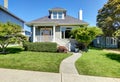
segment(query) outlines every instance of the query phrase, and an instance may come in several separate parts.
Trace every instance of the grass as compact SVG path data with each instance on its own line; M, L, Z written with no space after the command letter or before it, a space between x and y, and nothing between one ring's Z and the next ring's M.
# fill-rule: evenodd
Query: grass
M10 53L11 54L3 55L1 53L0 58L0 68L8 68L15 69L30 70L36 71L49 72L59 72L59 67L62 60L67 57L71 55L70 54L58 53L41 52L36 52L24 51L20 48L19 47L17 48L10 48L8 49Z
M96 49L90 49L90 51L86 53L83 53L83 56L79 59L78 60L76 63L76 66L78 70L79 74L85 75L100 76L112 77L116 77L120 78L120 54L111 53L103 51L104 50Z

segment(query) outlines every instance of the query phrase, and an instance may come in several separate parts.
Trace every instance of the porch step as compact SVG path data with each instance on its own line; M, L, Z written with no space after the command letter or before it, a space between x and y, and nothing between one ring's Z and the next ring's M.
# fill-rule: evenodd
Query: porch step
M65 46L69 51L69 40L67 39L56 39L56 43L60 46Z

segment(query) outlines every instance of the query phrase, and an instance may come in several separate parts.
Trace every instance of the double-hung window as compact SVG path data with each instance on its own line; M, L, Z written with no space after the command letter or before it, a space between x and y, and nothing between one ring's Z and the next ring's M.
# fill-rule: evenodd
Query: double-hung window
M52 18L53 19L63 19L64 17L63 16L63 12L53 12L52 15L53 13Z
M57 12L53 12L53 19L57 19Z
M63 12L58 12L58 19L62 19L63 18L62 13Z

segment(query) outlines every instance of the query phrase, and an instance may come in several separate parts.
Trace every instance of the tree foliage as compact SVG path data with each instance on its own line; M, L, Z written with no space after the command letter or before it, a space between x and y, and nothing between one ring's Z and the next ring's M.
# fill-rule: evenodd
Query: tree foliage
M102 28L103 32L104 32L105 36L112 36L112 35L116 30L120 29L120 0L108 0L108 2L102 7L104 8L102 8L98 11L97 20L97 26L101 28Z
M96 36L97 36L101 34L102 34L102 30L100 28L94 27L83 27L81 28L77 28L72 30L71 33L75 39L79 42L84 44L86 48L93 40L94 38L95 40Z
M6 23L0 23L0 46L2 50L2 54L3 52L4 54L7 47L10 43L16 43L14 42L18 43L22 41L26 40L26 37L20 33L22 32L22 27L18 25L8 22Z

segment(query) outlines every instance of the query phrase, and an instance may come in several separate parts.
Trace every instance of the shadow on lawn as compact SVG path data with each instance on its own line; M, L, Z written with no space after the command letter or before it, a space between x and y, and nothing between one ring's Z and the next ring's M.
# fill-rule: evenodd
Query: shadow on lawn
M107 56L105 57L111 58L109 59L116 60L118 62L120 62L120 54L111 53L109 53L105 55Z
M22 51L23 51L23 49L18 47L10 47L6 49L6 53L0 53L3 54L13 54L18 53ZM1 51L1 50L0 49L0 51Z
M101 48L89 47L89 49L98 50L103 50L105 48Z

